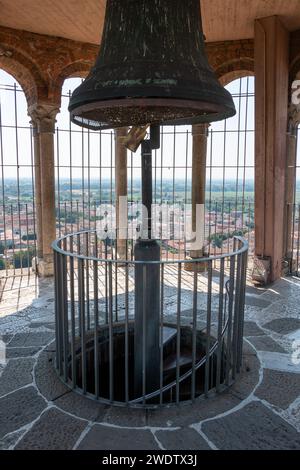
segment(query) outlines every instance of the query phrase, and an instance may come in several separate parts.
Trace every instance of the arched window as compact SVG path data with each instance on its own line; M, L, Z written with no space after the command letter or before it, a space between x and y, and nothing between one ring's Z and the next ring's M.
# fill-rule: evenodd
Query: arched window
M22 89L12 76L0 69L0 191L0 270L5 271L7 275L12 274L18 274L23 275L30 272L32 260L36 253L36 232L34 186L34 163L31 126L30 119L27 114L27 102Z
M114 131L95 132L84 129L71 123L68 108L70 96L73 91L81 82L82 78L71 78L64 81L62 92L62 100L61 111L57 118L55 154L57 215L59 236L63 233L68 233L85 228L94 228L96 223L96 213L100 202L112 203L114 199Z
M237 114L234 118L212 125L209 130L206 183L207 226L206 231L212 253L229 249L233 234L244 235L249 239L251 250L254 246L254 77L244 77L230 83L227 88L233 95L237 110ZM63 86L61 111L57 119L56 144L56 180L57 214L59 234L96 226L97 208L101 203L113 204L115 199L115 166L114 131L94 132L83 129L70 123L68 105L71 92L81 83L81 78L66 79ZM192 134L190 126L166 127L161 128L161 148L153 153L153 202L157 205L164 203L170 206L177 204L191 205L192 158ZM139 149L135 154L128 152L128 199L133 208L131 216L132 235L138 222L138 203L141 199L141 155ZM187 247L173 241L167 249L167 256L183 257Z
M254 109L255 105L254 86L254 77L244 77L229 83L226 87L233 96L237 112L236 116L225 121L213 123L210 128L207 161L207 176L206 180L207 200L207 208L209 215L207 219L208 227L208 236L212 242L209 247L214 254L221 250L229 251L233 233L248 238L251 255L254 250L254 126Z

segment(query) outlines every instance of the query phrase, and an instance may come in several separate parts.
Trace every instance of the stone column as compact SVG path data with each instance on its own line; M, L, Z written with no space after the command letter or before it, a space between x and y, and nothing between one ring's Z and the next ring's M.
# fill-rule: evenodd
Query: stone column
M38 228L38 246L39 256L37 266L39 275L43 277L51 276L54 274L53 255L51 244L56 238L55 188L54 153L54 139L56 116L59 111L59 107L52 105L46 105L37 105L29 109L29 113L35 125L36 130L35 141L35 160L38 164L36 171L36 187L38 194L37 226Z
M289 51L289 35L277 16L255 20L255 115L255 141L255 228L256 240L253 279L265 284L273 281L281 277L284 257L285 190L286 175L287 145L286 133L288 118Z
M200 235L200 245L190 251L191 258L199 258L205 256L204 250L205 220L205 211L204 211L206 191L206 171L207 149L208 134L209 124L192 125L193 146L192 163L192 229L195 234L198 227L202 232ZM197 205L202 207L202 209L198 210L198 224L197 221Z
M38 264L38 260L41 260L43 257L43 231L42 226L43 222L42 217L42 202L41 193L40 154L40 142L37 123L32 121L33 132L34 152L34 161L35 183L35 200L36 222L37 248L36 269Z
M127 183L127 150L124 144L124 139L128 133L128 128L120 128L115 130L115 186L116 208L116 217L117 239L117 254L120 259L126 259L127 255L127 227L128 223L127 214L127 198L128 194ZM121 208L120 205L120 197L123 198Z

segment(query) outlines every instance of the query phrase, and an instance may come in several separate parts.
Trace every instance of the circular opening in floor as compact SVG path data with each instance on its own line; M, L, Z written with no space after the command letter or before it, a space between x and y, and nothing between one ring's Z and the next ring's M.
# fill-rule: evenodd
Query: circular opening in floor
M170 404L192 400L204 394L206 379L210 390L216 386L217 373L221 384L225 379L225 363L226 355L224 351L220 352L221 361L218 366L217 352L213 351L213 345L217 344L215 339L211 336L207 346L207 334L200 331L193 332L191 327L180 327L180 335L177 335L177 326L172 324L165 324L163 328L164 336L161 340L164 349L160 354L160 366L155 377L148 380L146 364L142 369L141 375L136 371L134 347L134 323L114 325L111 336L109 326L99 328L97 333L98 345L95 340L95 333L88 333L84 345L79 337L75 343L76 352L75 361L69 360L68 373L68 380L74 383L76 389L98 399L119 404L148 405ZM208 367L206 363L207 347L212 352L209 356ZM83 361L82 350L84 350L85 361ZM98 360L94 360L98 354Z

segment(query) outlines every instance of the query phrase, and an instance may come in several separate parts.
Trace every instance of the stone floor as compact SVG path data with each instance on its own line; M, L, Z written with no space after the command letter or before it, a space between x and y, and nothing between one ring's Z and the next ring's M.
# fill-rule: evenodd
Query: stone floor
M54 308L53 284L49 281L36 281L33 276L30 281L17 279L11 288L4 291L0 307L0 368L0 449L70 449L139 450L157 449L174 450L229 449L300 449L300 279L284 278L268 289L259 289L249 286L247 290L244 359L243 371L238 381L229 391L217 397L213 396L206 400L198 400L195 404L156 411L128 410L97 404L68 390L58 379L53 368ZM6 362L2 356L6 349Z

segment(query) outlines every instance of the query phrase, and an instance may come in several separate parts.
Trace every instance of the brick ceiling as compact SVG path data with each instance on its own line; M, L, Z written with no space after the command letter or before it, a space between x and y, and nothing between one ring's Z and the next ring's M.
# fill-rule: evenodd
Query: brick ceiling
M80 41L99 44L101 36L106 0L0 0L0 25L17 29L21 29L42 34L64 37ZM216 41L252 38L254 33L254 19L278 14L287 28L291 31L300 29L300 0L202 0L204 31L209 42Z

